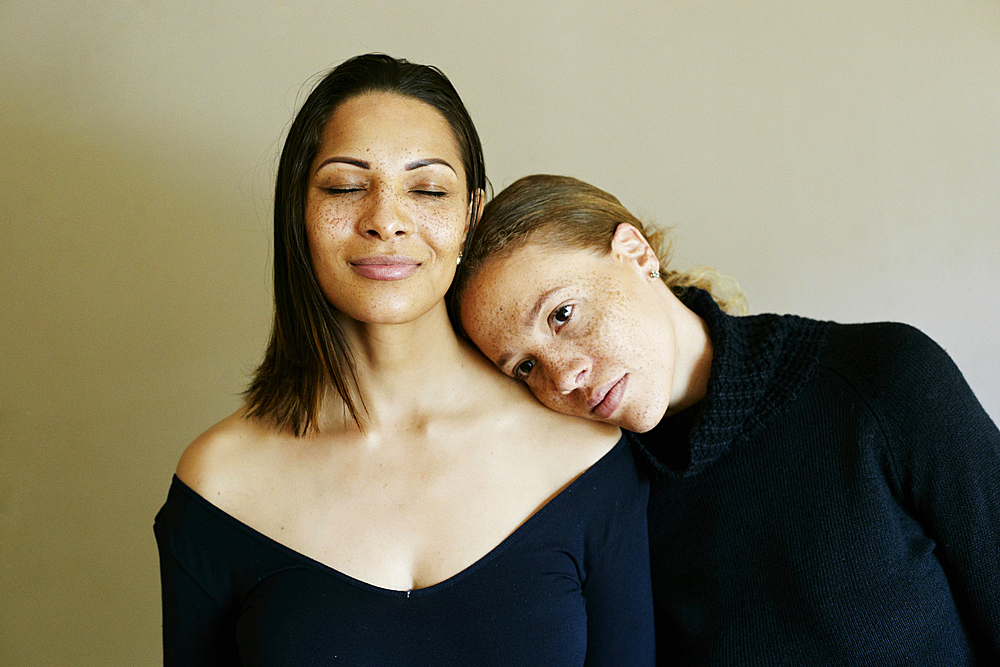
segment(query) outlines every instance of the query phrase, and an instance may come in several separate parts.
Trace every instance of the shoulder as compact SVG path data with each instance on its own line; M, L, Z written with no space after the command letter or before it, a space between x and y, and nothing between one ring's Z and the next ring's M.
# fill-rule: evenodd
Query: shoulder
M874 323L850 324L828 323L828 341L833 351L856 353L868 351L866 356L889 354L892 359L914 355L916 353L944 354L942 348L923 332L908 324L897 322L872 322Z
M618 427L597 421L587 420L558 413L542 405L524 384L500 374L490 367L488 376L479 396L489 396L488 400L475 400L476 428L484 439L504 443L504 449L516 452L526 461L560 475L567 469L580 471L587 468L612 449L622 436Z
M592 441L599 442L616 442L620 433L618 427L596 420L589 420L557 412L544 406L531 392L525 384L498 373L492 372L502 389L502 396L496 406L504 412L509 423L517 428L531 433L535 439L544 439L554 443L565 442L587 443Z
M894 321L862 324L829 324L826 343L820 358L820 364L847 377L854 382L884 389L887 385L903 387L911 383L927 389L926 385L951 387L955 382L965 384L962 374L943 348L916 327Z
M962 433L974 440L995 440L997 429L985 412L957 366L944 349L923 332L909 325L889 322L864 324L838 324L830 326L827 342L820 359L820 368L840 379L875 416L887 434L894 434L900 442L952 439Z
M175 475L195 492L207 499L230 495L235 490L242 489L247 478L253 476L255 469L263 466L262 455L268 443L280 435L275 431L269 430L258 421L247 418L242 408L208 429L200 435L186 448L179 461Z

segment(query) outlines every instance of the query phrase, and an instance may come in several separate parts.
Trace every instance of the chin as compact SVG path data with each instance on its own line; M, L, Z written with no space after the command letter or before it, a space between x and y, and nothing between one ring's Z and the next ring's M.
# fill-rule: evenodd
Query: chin
M643 433L651 430L659 424L666 412L666 405L661 412L654 409L643 410L640 414L625 415L619 420L617 425L624 429L637 433Z
M376 305L368 303L369 307L345 309L340 311L352 319L367 324L404 324L418 320L432 309L433 304L415 303L409 300L396 303L384 300Z
M630 423L620 424L619 426L624 429L636 433L644 433L654 428L658 422L649 422L644 421L636 423Z

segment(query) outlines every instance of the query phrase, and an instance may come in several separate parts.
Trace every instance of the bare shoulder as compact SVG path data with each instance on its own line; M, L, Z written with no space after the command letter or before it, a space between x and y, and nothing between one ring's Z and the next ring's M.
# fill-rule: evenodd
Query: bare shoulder
M200 495L212 501L218 497L231 495L233 491L245 488L245 480L254 474L254 468L259 466L262 453L277 434L256 421L245 417L244 410L241 409L214 425L196 438L186 449L181 457L176 470L177 477Z
M560 413L550 409L541 404L524 385L518 383L525 396L525 404L522 408L531 421L536 422L536 427L548 430L556 440L581 444L599 443L599 446L616 443L621 436L621 431L617 426L595 420L589 420Z
M500 400L487 402L495 412L508 443L519 443L531 449L533 459L540 463L549 458L555 466L565 465L582 470L595 462L614 447L621 437L621 431L617 426L558 413L542 405L524 384L496 373L500 385Z

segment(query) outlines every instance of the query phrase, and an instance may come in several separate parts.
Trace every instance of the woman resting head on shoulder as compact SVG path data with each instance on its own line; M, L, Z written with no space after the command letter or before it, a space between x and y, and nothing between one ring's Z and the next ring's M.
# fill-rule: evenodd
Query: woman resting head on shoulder
M482 149L470 117L450 81L436 68L374 54L350 59L327 74L311 92L290 127L279 162L274 207L274 320L268 349L249 386L244 407L197 438L186 450L155 526L162 573L166 665L485 664L653 664L653 632L645 510L648 486L637 471L627 442L616 427L559 416L539 405L525 388L499 375L471 344L455 336L445 304L467 234L478 218L486 185Z
M612 195L574 178L536 174L514 182L490 202L455 284L458 319L463 330L503 373L524 382L543 404L559 412L614 424L637 433L650 430L667 414L691 405L703 397L713 349L703 321L679 300L673 289L714 284L727 309L742 308L742 297L733 283L705 268L695 273L666 272L642 225Z
M787 315L733 316L743 298L712 272L680 273L667 269L665 253L658 257L641 224L611 194L572 178L536 174L514 182L487 204L456 281L454 319L501 372L524 382L544 405L564 413L631 429L653 471L648 518L658 651L685 665L748 664L953 665L1000 664L1000 434L946 353L922 333L902 323L840 324Z

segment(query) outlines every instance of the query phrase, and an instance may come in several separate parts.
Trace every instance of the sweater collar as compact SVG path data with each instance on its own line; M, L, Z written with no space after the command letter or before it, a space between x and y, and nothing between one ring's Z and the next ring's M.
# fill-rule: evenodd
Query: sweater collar
M800 389L813 375L825 337L826 327L820 322L795 316L770 314L736 317L722 313L708 292L695 288L686 288L679 296L681 302L706 321L713 344L713 356L706 395L698 404L666 419L649 432L637 435L640 448L659 474L670 476L692 476L707 467L740 440L751 436L775 414L793 400ZM678 456L679 448L684 448L681 428L688 431L687 456Z

